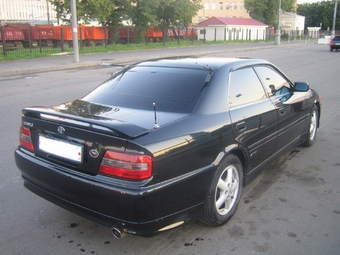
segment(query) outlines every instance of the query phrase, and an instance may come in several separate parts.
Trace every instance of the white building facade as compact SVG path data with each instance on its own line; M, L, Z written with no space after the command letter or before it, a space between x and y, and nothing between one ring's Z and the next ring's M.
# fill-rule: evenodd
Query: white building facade
M0 0L0 20L1 24L5 24L9 22L18 22L41 23L45 24L50 23L56 23L57 19L55 10L53 5L47 0Z
M283 12L281 15L281 30L290 31L294 30L299 31L303 31L305 26L305 17L297 14L295 13L287 12Z
M198 31L198 40L217 41L242 40L266 40L266 33L267 25L251 18L235 18L217 17L213 17L199 23L196 27Z

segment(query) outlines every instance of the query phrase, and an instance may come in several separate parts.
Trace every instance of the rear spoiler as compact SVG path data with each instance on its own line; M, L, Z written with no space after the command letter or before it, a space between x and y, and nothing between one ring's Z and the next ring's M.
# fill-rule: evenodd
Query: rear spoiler
M53 121L57 122L66 123L73 126L80 126L87 129L94 130L100 130L100 131L124 138L136 138L143 135L147 134L150 130L144 128L130 123L118 120L112 119L96 116L91 116L91 118L87 118L77 115L77 113L70 112L64 113L60 111L55 110L51 108L39 107L30 107L22 110L23 116L38 119L42 119L48 121Z

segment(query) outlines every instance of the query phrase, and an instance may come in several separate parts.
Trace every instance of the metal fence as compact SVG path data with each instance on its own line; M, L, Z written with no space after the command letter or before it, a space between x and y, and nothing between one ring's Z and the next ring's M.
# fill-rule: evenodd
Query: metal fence
M5 57L9 52L18 54L27 53L40 53L49 52L54 53L72 50L73 45L72 34L72 27L68 26L52 26L48 25L44 26L31 26L27 24L17 24L0 28L0 50ZM108 33L108 27L78 27L78 41L81 48L88 46L95 46L99 45L103 46L107 46L109 38Z
M29 26L23 25L0 27L0 54L6 56L16 54L21 55L26 54L59 53L73 51L72 27L68 26ZM128 44L136 42L137 35L135 30L131 27L125 27L119 30L112 27L90 27L80 26L78 29L78 41L80 50L86 47L92 47L96 46L107 47L110 45L121 43ZM183 30L175 29L163 33L159 31L151 30L147 31L139 38L138 42L144 41L146 44L150 42L156 42L170 40L177 40L179 45L181 40L186 39L191 40L193 44L197 39L197 35L200 31L192 29L190 35ZM287 31L281 30L281 41L317 39L330 35L332 31ZM217 41L234 40L252 40L250 36L240 36L240 33L233 37L217 34L226 32L223 30L218 30L215 34L213 40ZM275 40L275 32L273 28L269 28L264 32L265 36L260 36L259 40ZM335 32L339 35L339 30ZM162 37L165 33L166 38Z

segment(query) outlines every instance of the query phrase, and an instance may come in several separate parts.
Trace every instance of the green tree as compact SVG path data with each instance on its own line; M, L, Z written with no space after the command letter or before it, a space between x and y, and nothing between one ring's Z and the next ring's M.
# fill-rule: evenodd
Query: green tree
M147 30L150 26L150 24L155 24L156 20L156 17L155 10L158 5L158 0L132 0L132 7L130 13L129 11L131 21L135 25L136 29L136 36L135 40L140 42L143 41L143 31Z
M154 25L163 30L163 31L167 31L169 27L182 25L183 26L187 26L191 23L192 19L196 14L201 7L200 0L132 0L132 7L133 9L130 13L133 24L136 25L137 29L139 32L143 29L147 29L150 25Z
M248 11L251 17L264 23L268 25L275 26L277 26L278 15L279 1L280 0L245 0L245 7ZM294 0L281 0L281 7L282 11L289 11L289 12L294 10Z
M329 0L327 1L318 2L312 3L307 3L298 5L297 12L299 15L305 16L305 27L318 27L322 24L321 30L332 30L334 12L335 2L334 0ZM336 23L335 30L340 30L340 9L338 4L337 14L337 18Z
M158 0L158 4L155 9L156 13L156 19L157 25L163 29L163 31L167 31L168 28L172 26L178 26L180 25L187 26L191 21L201 7L200 0Z
M121 4L124 0L76 0L76 11L77 19L79 24L85 24L89 23L91 19L97 19L101 24L105 24L111 18L112 14L120 10ZM71 13L70 0L51 0L51 2L55 7L57 14L57 18L68 24L72 23L71 22ZM127 0L124 1L127 2Z
M202 8L201 1L199 0L177 0L177 3L178 7L176 10L176 15L178 18L178 23L184 26L187 26L191 24L192 22L192 18L197 14L198 10Z

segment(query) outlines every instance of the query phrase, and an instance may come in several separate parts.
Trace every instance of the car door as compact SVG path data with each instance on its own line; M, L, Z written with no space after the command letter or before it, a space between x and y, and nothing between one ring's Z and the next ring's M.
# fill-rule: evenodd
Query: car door
M260 81L252 67L249 67L235 70L230 73L229 100L230 117L231 117L234 136L236 140L240 145L245 147L249 154L248 172L259 166L269 158L273 154L276 147L278 124L276 109L272 102L267 96Z
M277 69L269 65L255 66L254 68L261 80L270 99L276 107L279 121L278 141L277 145L279 150L291 144L295 144L303 132L306 131L307 120L306 115L307 107L305 100L305 93L301 92L294 92L293 85L289 79Z

